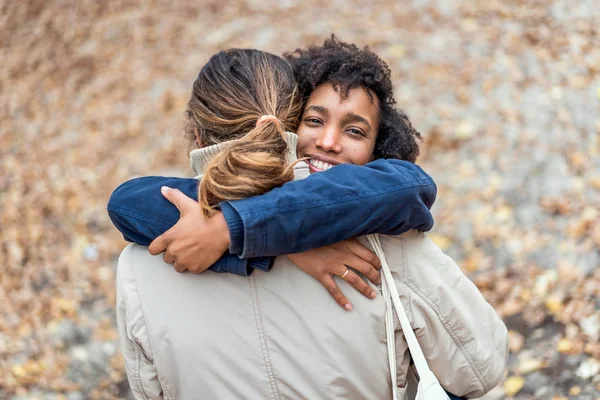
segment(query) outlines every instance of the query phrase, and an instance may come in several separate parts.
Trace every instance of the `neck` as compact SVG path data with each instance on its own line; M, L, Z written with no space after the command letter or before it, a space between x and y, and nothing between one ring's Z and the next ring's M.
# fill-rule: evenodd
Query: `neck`
M202 176L207 166L214 157L226 148L226 147L231 141L219 143L214 145L193 150L190 154L190 163L192 168L198 177ZM295 133L289 132L285 132L285 139L288 146L288 150L287 159L288 163L294 163L297 159L296 152L298 137Z

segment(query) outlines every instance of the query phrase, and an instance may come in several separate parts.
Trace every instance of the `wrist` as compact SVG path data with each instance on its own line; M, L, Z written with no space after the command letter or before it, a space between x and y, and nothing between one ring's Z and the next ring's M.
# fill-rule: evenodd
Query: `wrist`
M241 218L237 211L233 208L229 202L224 201L219 204L228 227L229 237L229 252L232 254L242 255L244 248L243 244L244 240L244 226Z
M219 248L220 247L224 252L229 250L230 244L230 234L228 225L222 212L218 212L210 218L215 230L215 236L216 242L220 244Z

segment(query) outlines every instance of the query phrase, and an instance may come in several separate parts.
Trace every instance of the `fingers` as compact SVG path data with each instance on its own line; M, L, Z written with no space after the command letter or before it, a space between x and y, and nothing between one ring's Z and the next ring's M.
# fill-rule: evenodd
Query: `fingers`
M333 279L331 275L327 274L321 281L322 284L338 304L343 308L348 311L352 311L352 305L348 300L343 294L338 286Z
M372 265L377 269L380 269L381 263L379 259L376 254L362 244L355 238L352 239L348 240L347 239L346 244L349 250L357 256Z
M185 272L187 271L194 274L198 274L204 272L207 268L200 265L196 264L189 259L182 258L175 255L176 252L171 252L169 248L163 253L163 258L165 262L173 265L174 269L178 272Z
M348 268L348 272L344 275L343 279L351 285L358 291L368 298L372 299L376 297L376 291L374 290L353 271Z
M379 270L381 265L377 256L370 250L363 245L356 239L351 239L345 242L346 246L354 256L346 260L345 263L351 266L366 276L369 280L375 284L381 284L381 278Z
M180 264L181 263L175 262L173 264L175 270L180 273L185 272L187 268Z
M179 272L184 272L187 268L181 263L177 263L177 259L175 254L168 248L169 240L166 233L156 238L148 248L149 253L153 255L157 255L163 252L163 260L169 264L173 264L176 271Z
M178 260L176 256L168 249L166 249L166 250L163 254L163 259L166 263L171 264L173 265L174 269L178 272L184 272L188 269L185 263L180 260Z
M164 197L177 207L181 214L190 209L190 207L197 207L198 203L184 194L178 189L170 188L166 186L161 187L161 192Z
M167 250L163 254L163 259L166 263L170 264L174 264L176 260L176 257L171 253Z
M356 256L352 256L343 261L348 266L350 266L364 275L372 282L375 284L381 284L381 275L380 271L376 269L373 265Z
M153 255L157 255L163 252L167 249L168 243L168 239L166 233L164 234L159 236L155 239L151 243L148 248L148 251Z

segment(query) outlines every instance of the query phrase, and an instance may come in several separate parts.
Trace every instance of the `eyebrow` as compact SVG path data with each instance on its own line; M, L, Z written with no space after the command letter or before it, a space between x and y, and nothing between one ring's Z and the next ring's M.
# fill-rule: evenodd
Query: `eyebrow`
M352 112L347 112L345 120L350 121L363 123L368 127L369 131L373 129L371 125L366 118ZM308 111L313 110L321 113L327 115L329 114L329 110L325 107L317 105L313 105L306 107L305 112Z
M324 114L329 114L329 110L326 108L322 106L315 105L311 105L311 106L306 107L305 111L313 110Z
M370 124L367 119L357 114L350 112L349 111L346 115L346 119L349 121L360 122L364 124L371 130L372 128Z

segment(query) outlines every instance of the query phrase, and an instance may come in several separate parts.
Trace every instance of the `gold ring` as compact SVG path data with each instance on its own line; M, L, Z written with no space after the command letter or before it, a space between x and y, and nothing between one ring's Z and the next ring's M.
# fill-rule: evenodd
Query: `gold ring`
M348 273L349 273L349 269L346 269L346 270L342 276L341 277L343 280Z

